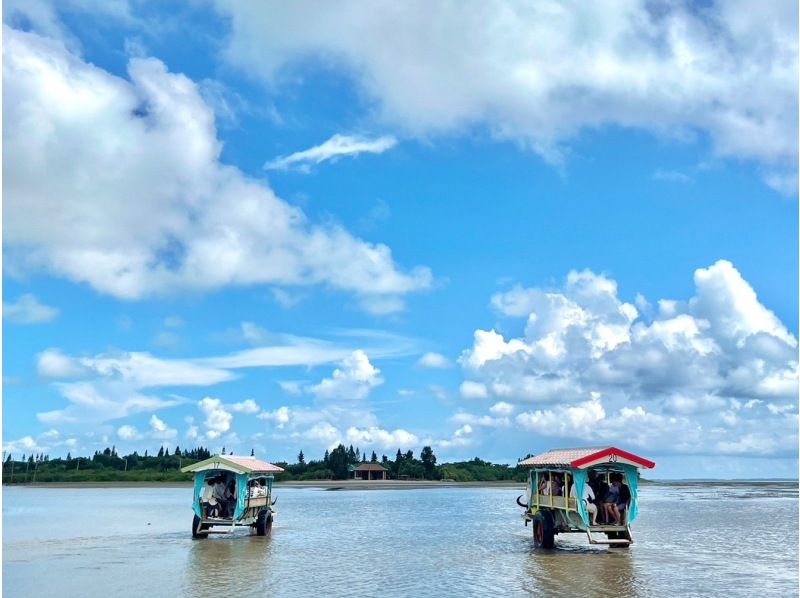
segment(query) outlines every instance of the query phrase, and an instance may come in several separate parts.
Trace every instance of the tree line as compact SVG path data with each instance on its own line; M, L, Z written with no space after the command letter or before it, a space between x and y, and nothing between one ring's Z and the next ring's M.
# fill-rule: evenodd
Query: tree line
M182 450L178 445L171 451L163 445L155 455L149 455L146 449L142 455L136 451L120 456L113 445L95 453L90 457L73 457L69 452L65 458L52 458L42 453L23 455L21 459L14 459L10 453L3 460L2 483L109 481L189 481L193 475L181 473L180 468L211 457L212 453L205 446ZM303 450L299 452L296 463L275 462L286 471L278 475L277 480L342 480L354 477L351 470L363 463L377 463L386 469L388 478L400 480L448 480L461 482L484 481L525 480L527 473L522 468L484 461L477 457L468 461L437 464L437 459L431 446L424 446L417 459L413 450L397 450L392 460L385 453L380 456L374 451L362 451L357 447L340 445L328 451L318 460L307 460ZM224 446L221 454L227 454Z

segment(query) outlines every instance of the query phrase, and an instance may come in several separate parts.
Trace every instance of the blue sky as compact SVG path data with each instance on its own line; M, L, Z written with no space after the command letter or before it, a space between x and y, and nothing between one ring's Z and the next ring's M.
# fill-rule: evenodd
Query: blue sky
M200 445L279 460L318 456L340 441L385 455L430 444L441 461L479 456L502 463L557 446L614 444L656 460L658 478L797 476L798 215L797 210L797 8L789 3L767 3L756 17L735 1L655 8L646 2L577 4L391 3L369 15L360 3L251 3L45 2L4 4L3 145L3 448L13 453L87 454L114 444L119 452Z

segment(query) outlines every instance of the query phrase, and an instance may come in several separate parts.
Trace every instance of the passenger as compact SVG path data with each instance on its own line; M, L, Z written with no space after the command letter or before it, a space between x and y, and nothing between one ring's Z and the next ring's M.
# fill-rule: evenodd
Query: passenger
M214 485L214 497L220 506L220 515L223 517L228 517L227 506L225 496L226 487L225 485L223 476L219 476L216 480L216 482Z
M612 483L609 487L604 500L604 508L606 521L608 524L621 525L621 515L617 504L620 503L620 489L618 484L613 480ZM611 479L615 480L616 475Z
M235 480L231 479L226 487L225 496L226 504L228 509L229 515L232 517L235 510L237 501Z
M630 489L623 481L623 476L621 473L612 474L612 482L618 489L619 493L619 497L617 501L616 506L620 516L618 525L622 525L625 519L628 507L630 503L631 497Z
M595 495L591 486L587 482L584 486L582 494L582 500L585 509L590 516L591 526L597 526L597 507L595 503ZM576 484L573 482L570 491L570 498L577 498Z
M207 481L207 485L203 487L200 499L201 507L205 508L207 517L219 517L219 506L214 496L214 479L210 477Z
M601 523L607 522L605 510L604 506L609 487L605 480L602 476L598 476L596 471L592 470L589 473L589 482L595 494L596 504L600 505L598 515Z
M539 495L550 495L550 482L547 476L542 476L540 480L539 487Z
M564 485L563 478L561 474L555 474L554 478L553 489L553 494L556 496L564 496Z

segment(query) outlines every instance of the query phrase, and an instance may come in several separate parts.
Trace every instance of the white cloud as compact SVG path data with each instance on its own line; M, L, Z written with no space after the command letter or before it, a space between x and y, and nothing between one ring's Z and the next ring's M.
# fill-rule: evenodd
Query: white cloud
M460 394L467 399L486 398L489 396L488 390L484 384L472 381L463 381L459 388Z
M402 429L396 429L391 431L376 427L363 428L351 427L346 430L346 438L349 443L358 444L362 446L377 447L382 449L399 448L405 448L415 446L419 443L419 439L414 434Z
M39 414L40 420L56 423L77 423L83 419L94 422L123 417L130 413L163 408L180 404L182 400L165 400L140 394L143 389L182 386L209 386L237 378L232 369L299 365L308 366L340 361L342 366L332 378L310 388L302 381L280 383L285 390L300 394L306 389L331 399L347 394L351 398L362 398L375 386L382 383L378 370L370 364L364 351L322 340L272 334L252 324L244 323L243 335L254 342L273 342L273 346L263 346L226 355L196 359L165 359L141 352L119 352L112 355L103 354L92 357L70 357L57 348L47 349L37 356L37 368L41 376L64 379L79 376L86 378L80 385L60 383L53 385L72 405L64 409ZM380 357L410 354L417 352L412 339L370 330L340 331L342 336L348 336L368 345L371 353ZM257 412L258 407L251 399L230 408L234 411Z
M287 406L282 406L272 411L265 411L258 414L256 418L274 421L277 428L282 429L290 421L291 411Z
M142 437L141 435L135 427L130 425L123 425L117 429L117 435L121 440L128 441L133 441L141 439Z
M179 399L163 399L142 394L133 389L129 385L112 381L100 381L90 382L82 381L69 383L58 383L54 386L70 404L63 409L37 413L37 418L42 422L48 424L89 424L126 417L131 414L152 411L180 405L183 401Z
M421 356L417 363L418 366L426 368L441 369L445 369L452 366L451 362L444 355L433 352L429 352Z
M340 441L341 435L338 429L326 422L321 422L313 426L309 429L302 433L295 433L294 437L313 441L321 443L329 447L335 445Z
M251 399L247 399L247 400L230 405L231 410L235 412L247 414L251 415L259 412L260 410L259 406Z
M74 450L78 443L77 439L73 437L63 438L60 432L55 429L51 429L42 433L35 437L28 435L18 439L8 441L3 444L3 451L8 454L12 454L14 459L20 459L24 453L27 456L38 453L43 453L47 454L56 449L65 449L64 452Z
M760 3L757 16L741 1L702 6L679 3L653 5L645 0L564 4L554 0L527 4L496 2L429 3L415 2L396 3L380 11L367 11L356 1L317 6L311 14L302 4L265 5L237 0L217 0L216 5L233 26L225 56L250 74L257 73L273 84L296 79L296 71L315 56L326 66L346 72L376 108L375 117L407 133L428 136L485 126L497 138L518 141L555 163L563 162L566 146L580 131L614 125L641 129L687 142L707 135L716 156L752 159L760 163L770 185L795 193L797 187L783 182L796 178L797 142L796 78L797 66L797 12L792 2Z
M797 431L791 427L797 416L795 407L798 390L797 341L777 317L758 300L757 294L730 262L723 260L695 272L696 294L687 301L659 300L658 313L643 320L634 306L619 299L615 281L588 271L569 273L563 290L515 289L515 298L524 296L529 312L523 337L507 339L495 331L476 330L473 347L460 356L471 390L463 396L484 396L503 399L490 408L491 415L506 416L522 404L529 406L514 419L521 428L545 435L607 441L625 437L635 447L699 454L739 453L738 437L758 455L788 454L796 450ZM459 413L452 420L475 425L495 418ZM498 296L495 306L523 305ZM649 304L640 297L638 304L649 311Z
M86 371L79 361L64 354L60 349L54 348L49 348L37 355L37 371L40 376L50 378L68 378L80 375Z
M177 435L177 430L171 428L163 421L153 414L149 421L151 437L162 440L167 440L175 438Z
M232 414L227 411L220 400L210 397L206 397L198 402L199 409L205 414L205 419L204 424L206 428L205 436L210 439L216 439L230 430L231 424L233 418Z
M331 378L323 379L319 384L309 387L309 391L318 398L327 399L353 399L358 400L366 398L371 389L383 383L379 370L371 364L365 352L361 350L357 350L342 361L339 368L335 369Z
M56 308L45 305L39 302L35 295L27 293L22 295L13 303L3 303L3 318L15 323L24 324L31 324L49 322L56 318L60 311Z
M508 403L503 401L499 401L490 407L490 412L495 415L506 416L511 414L514 410L514 406Z
M676 183L690 183L693 179L689 176L679 171L665 170L658 169L652 174L652 180Z
M304 172L309 172L311 164L317 164L329 160L335 160L342 156L356 156L361 153L374 153L379 154L393 147L397 141L393 136L384 136L373 139L357 136L349 136L336 134L322 144L303 151L296 152L288 156L277 158L266 163L263 168L273 170L286 170L292 167Z
M487 415L479 416L461 411L453 415L450 419L451 422L458 424L463 424L473 426L479 426L493 428L503 428L508 427L512 424L508 418L504 416L498 417L494 417Z
M185 76L168 72L164 64L154 58L130 58L127 81L70 55L59 43L5 26L4 31L3 76L4 102L4 240L9 273L45 272L88 285L101 292L131 301L156 294L212 290L224 287L264 284L284 286L324 285L337 290L355 293L364 304L374 302L386 311L402 307L402 295L431 287L431 272L423 266L404 273L396 267L388 246L363 242L336 224L311 224L301 210L278 198L266 184L220 162L221 143L217 140L213 113L202 99L195 84Z
M25 436L19 439L6 442L3 446L4 451L13 455L17 458L20 458L20 453L30 454L36 452L41 452L45 447L40 446L32 436Z

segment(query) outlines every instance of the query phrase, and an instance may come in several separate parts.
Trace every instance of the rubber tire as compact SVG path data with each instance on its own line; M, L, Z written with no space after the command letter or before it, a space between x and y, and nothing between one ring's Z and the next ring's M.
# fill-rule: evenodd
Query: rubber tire
M256 536L267 536L271 534L273 519L271 514L267 514L264 510L258 516L256 523Z
M198 539L205 539L209 535L205 534L197 533L201 530L207 529L206 525L201 524L201 519L195 514L193 518L192 529L192 537Z
M538 511L534 517L533 522L533 537L535 546L538 548L553 549L555 544L555 532L551 513L544 511Z

